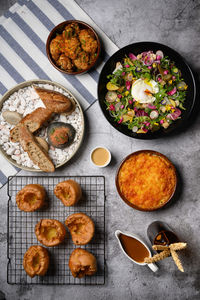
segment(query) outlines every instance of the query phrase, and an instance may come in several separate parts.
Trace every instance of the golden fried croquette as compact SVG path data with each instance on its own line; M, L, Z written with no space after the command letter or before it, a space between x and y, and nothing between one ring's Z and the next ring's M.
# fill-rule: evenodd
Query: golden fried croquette
M79 25L76 23L70 23L72 24L68 24L65 28L63 32L63 38L66 39L71 39L73 37L78 35L80 31Z
M64 52L64 40L62 36L63 35L58 35L51 41L50 46L50 52L52 57L55 61L58 60L59 57L62 52Z
M73 37L70 39L65 39L65 55L72 59L72 60L76 59L78 54L81 50L80 46L80 42L77 37Z
M60 69L68 70L72 70L73 66L73 64L69 57L68 58L65 54L61 54L59 58L56 62L58 63L56 64L62 68Z
M97 48L97 40L96 40L94 35L92 31L84 29L80 31L79 36L79 37L81 44L83 50L89 53L95 53Z
M49 266L49 255L47 249L41 246L37 245L33 245L28 249L24 255L23 262L23 266L27 274L32 278L36 276L36 275L40 276L44 276L46 273Z
M84 70L88 68L89 66L89 55L84 51L80 51L82 52L78 53L78 55L76 59L74 59L74 63L77 68L77 69L82 70Z

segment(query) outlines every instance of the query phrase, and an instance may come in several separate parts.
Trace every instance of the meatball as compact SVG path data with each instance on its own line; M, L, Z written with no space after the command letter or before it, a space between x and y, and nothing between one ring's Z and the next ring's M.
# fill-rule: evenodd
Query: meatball
M69 57L68 58L65 54L61 54L59 58L56 62L58 63L56 64L62 68L60 69L68 70L72 70L73 68L73 64Z
M82 52L78 53L78 57L74 60L74 63L77 68L77 69L82 70L84 70L88 68L89 66L89 55L84 51L80 51Z
M79 36L79 37L81 44L83 50L90 53L95 53L97 48L97 40L96 40L94 35L92 31L84 29L80 31Z
M59 57L62 52L64 52L64 41L62 35L57 35L56 38L53 39L50 44L50 52L52 57L55 61L58 60Z
M76 23L70 23L72 24L68 24L65 28L63 32L63 38L66 39L71 39L73 37L78 35L80 31L79 25Z
M96 53L92 53L91 52L90 57L89 63L92 64L96 61L97 57L97 54Z
M70 38L72 39L65 39L65 55L72 59L72 60L76 59L79 52L81 51L80 44L79 40L75 37Z

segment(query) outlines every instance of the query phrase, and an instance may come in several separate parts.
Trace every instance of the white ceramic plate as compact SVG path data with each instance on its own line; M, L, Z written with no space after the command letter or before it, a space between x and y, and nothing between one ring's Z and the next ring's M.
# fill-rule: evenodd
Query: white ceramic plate
M75 154L78 150L80 146L83 139L85 127L83 111L77 99L73 96L69 90L68 90L63 86L55 82L50 81L46 80L29 80L31 81L26 81L19 84L14 87L6 92L3 96L0 101L0 111L2 108L3 104L9 97L20 89L31 86L35 84L47 84L58 87L59 88L63 90L70 95L73 99L76 105L79 109L81 116L81 125L82 125L80 136L76 146L74 150L71 154L66 160L59 164L54 167L57 168L62 166L68 162ZM33 168L27 167L17 163L16 161L11 158L11 156L6 153L4 149L0 145L0 153L12 164L21 169L34 172L41 172L41 170Z

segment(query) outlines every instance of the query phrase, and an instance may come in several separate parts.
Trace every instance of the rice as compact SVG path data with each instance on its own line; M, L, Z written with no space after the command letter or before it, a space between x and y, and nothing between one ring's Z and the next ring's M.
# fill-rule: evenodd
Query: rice
M33 164L28 155L21 147L20 143L14 143L10 141L10 131L14 126L5 121L2 115L3 111L10 111L17 112L24 117L28 114L32 112L39 107L45 107L42 101L32 86L27 86L29 87L22 88L12 94L3 104L0 114L0 144L2 148L6 153L8 155L20 165L31 168L39 169L39 167ZM64 149L60 149L50 146L48 153L49 156L52 160L55 166L56 167L61 164L68 160L73 154L76 150L79 145L81 138L83 130L83 122L82 115L79 108L76 103L75 109L72 114L67 116L63 114L55 114L48 123L44 125L47 125L52 122L62 122L71 124L76 130L76 134L73 143L68 147ZM59 92L71 99L74 100L72 96L64 90L54 85L46 84L34 84L37 86L47 89ZM43 126L35 135L44 138L47 142L47 127Z

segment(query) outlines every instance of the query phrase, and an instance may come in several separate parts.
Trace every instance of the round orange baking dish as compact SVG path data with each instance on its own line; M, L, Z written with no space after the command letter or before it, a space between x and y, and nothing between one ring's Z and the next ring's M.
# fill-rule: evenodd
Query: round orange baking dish
M167 204L173 197L177 186L177 175L175 167L167 157L157 151L149 150L141 150L128 155L121 163L117 171L116 178L116 184L117 190L120 196L125 203L135 209L143 211L153 211L161 208Z

